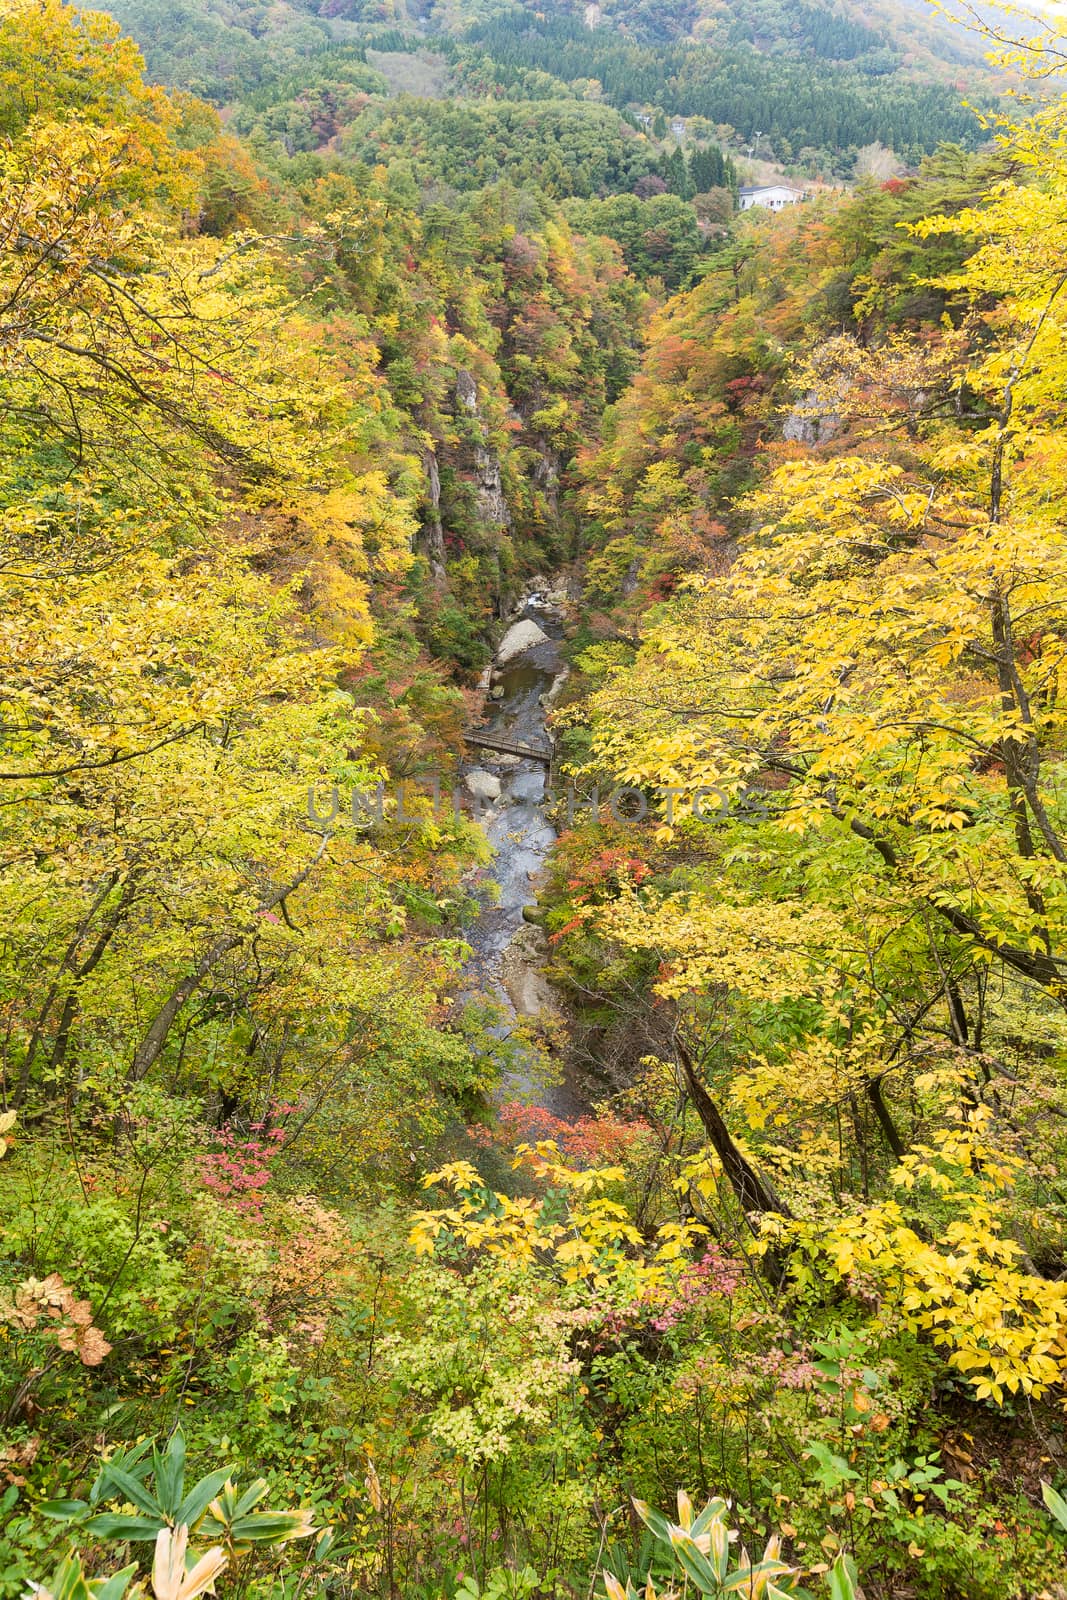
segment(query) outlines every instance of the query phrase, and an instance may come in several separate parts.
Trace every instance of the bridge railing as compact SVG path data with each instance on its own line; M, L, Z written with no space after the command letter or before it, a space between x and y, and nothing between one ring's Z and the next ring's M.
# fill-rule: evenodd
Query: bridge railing
M551 747L530 745L494 736L474 733L464 735L466 744L472 747L532 760L551 766L553 759L553 752Z

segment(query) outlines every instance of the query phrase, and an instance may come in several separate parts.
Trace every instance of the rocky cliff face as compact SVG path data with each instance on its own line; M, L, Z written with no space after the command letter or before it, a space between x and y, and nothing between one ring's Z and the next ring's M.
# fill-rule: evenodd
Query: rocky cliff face
M522 564L532 546L558 540L564 470L560 451L542 429L530 427L530 406L516 407L491 363L464 365L461 358L452 369L448 385L433 411L423 413L423 486L418 549L429 567L426 597L428 628L444 629L451 655L458 655L457 628L473 661L478 633L486 643L493 621L506 618L523 578Z
M477 474L477 500L479 517L486 522L501 528L511 528L511 517L504 493L500 460L494 450L480 446L475 449L475 466Z
M841 418L828 407L816 394L812 393L793 409L783 427L783 438L788 441L814 446L831 441L841 429Z
M475 436L472 442L472 473L475 487L476 513L479 521L497 529L511 529L512 520L504 492L500 458L490 443L484 418L481 412L476 382L470 372L460 369L457 373L455 388L457 403L475 425Z
M446 580L444 535L441 514L441 478L436 452L430 449L426 454L424 462L427 486L422 543L430 562L432 576L436 584Z
M531 477L534 484L541 492L552 518L558 519L560 513L559 498L562 467L559 453L543 440L537 442L538 456L532 470Z

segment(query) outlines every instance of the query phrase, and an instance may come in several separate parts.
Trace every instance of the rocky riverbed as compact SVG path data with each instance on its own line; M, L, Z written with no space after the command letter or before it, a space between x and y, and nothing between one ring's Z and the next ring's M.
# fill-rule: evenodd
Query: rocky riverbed
M547 953L543 932L524 921L523 910L534 903L544 864L557 835L543 812L548 771L541 763L486 751L466 777L466 787L487 805L483 823L495 853L490 875L497 888L495 902L489 895L469 938L474 951L472 967L482 987L503 1005L507 1029L519 1019L551 1025L561 1017L559 1002L542 971ZM563 594L540 591L531 593L503 639L487 682L486 719L480 733L535 747L546 745L546 711L567 676L561 653ZM590 1087L568 1079L546 1084L532 1059L528 1068L502 1087L503 1097L521 1097L563 1118L572 1118L589 1111Z

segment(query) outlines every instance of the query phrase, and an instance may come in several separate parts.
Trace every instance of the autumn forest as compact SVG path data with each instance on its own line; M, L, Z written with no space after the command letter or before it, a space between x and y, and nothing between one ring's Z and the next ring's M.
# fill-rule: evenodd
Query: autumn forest
M117 0L108 13L54 0L0 2L0 1600L702 1600L1065 1600L1067 1588L1067 174L1067 24L1054 11L858 0Z

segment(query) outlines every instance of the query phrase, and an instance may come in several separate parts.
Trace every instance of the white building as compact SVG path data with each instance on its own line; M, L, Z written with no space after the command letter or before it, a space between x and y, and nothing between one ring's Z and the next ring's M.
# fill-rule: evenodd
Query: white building
M760 207L777 212L787 206L798 203L804 199L804 191L787 184L773 184L769 185L742 187L739 192L739 209L745 211L754 207Z

